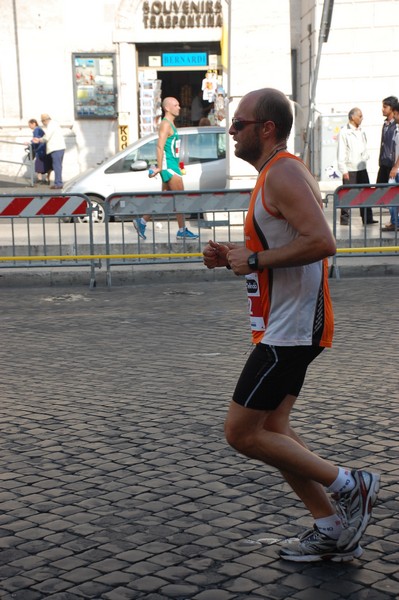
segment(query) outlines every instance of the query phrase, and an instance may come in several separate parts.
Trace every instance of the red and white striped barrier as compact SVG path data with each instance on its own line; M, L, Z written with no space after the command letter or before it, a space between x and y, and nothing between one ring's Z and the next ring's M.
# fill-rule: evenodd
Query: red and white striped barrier
M395 184L389 185L385 184L373 185L371 184L363 186L359 185L347 186L341 186L335 190L335 205L341 208L364 207L386 207L399 205L399 185Z
M48 196L12 196L2 195L0 198L0 217L19 217L52 216L56 217L73 216L82 216L87 214L87 202L83 196L70 196L66 195Z

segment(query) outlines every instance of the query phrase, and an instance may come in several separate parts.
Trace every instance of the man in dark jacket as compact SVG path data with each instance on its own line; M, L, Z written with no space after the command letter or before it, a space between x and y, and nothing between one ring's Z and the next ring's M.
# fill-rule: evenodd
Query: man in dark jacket
M382 113L385 118L382 130L380 151L379 158L379 169L376 183L388 183L389 179L389 175L395 161L394 156L394 145L393 141L396 129L396 123L393 114L393 106L398 103L398 98L394 96L389 96L382 101Z

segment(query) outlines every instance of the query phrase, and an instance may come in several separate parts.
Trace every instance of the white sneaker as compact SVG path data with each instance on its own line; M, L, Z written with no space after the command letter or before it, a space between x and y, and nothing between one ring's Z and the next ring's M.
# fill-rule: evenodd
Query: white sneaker
M337 542L337 547L341 550L346 550L353 547L358 543L367 527L371 517L372 509L376 502L379 489L380 475L360 470L353 470L351 473L355 481L355 487L349 492L331 495L336 502L337 513L341 518L344 528Z
M308 530L300 537L298 541L288 545L280 550L280 557L283 559L298 562L316 562L329 560L335 562L345 562L350 561L361 556L363 552L362 548L358 545L350 550L342 550L337 547L337 541L320 532L316 525L312 529Z

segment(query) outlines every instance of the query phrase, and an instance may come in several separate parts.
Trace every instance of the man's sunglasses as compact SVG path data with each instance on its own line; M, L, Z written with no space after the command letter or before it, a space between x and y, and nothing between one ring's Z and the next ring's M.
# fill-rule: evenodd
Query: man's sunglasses
M232 118L232 125L236 131L240 131L244 129L246 125L253 124L260 124L265 122L264 120L260 121L261 120L243 120L236 118Z

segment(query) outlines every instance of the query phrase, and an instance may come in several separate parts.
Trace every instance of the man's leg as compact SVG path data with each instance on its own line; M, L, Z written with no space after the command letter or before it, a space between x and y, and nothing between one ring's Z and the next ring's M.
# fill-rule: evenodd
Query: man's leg
M133 224L140 238L144 239L145 241L146 237L145 233L147 224L151 219L151 214L146 214L133 220ZM170 182L162 182L162 191L169 191L170 189L168 183Z
M377 176L376 183L388 183L389 179L389 174L391 169L388 167L380 166ZM390 216L390 220L388 224L381 229L384 231L388 230L389 231L395 231L395 225L396 221L395 216L395 212L389 207Z
M177 175L173 175L169 181L163 183L162 187L163 191L184 191L184 186L183 182L182 177ZM176 217L179 229L184 229L184 214L177 214Z
M390 167L380 166L377 174L376 183L388 183L389 179Z
M162 181L162 191L183 191L184 187L183 182L181 177L177 175L173 175L167 182ZM197 239L198 235L191 233L185 226L184 214L177 214L176 217L179 227L179 231L177 237L188 239ZM146 239L145 231L147 222L151 219L150 213L138 218L133 221L134 226L139 235L142 239Z
M310 511L314 519L319 519L334 514L335 510L323 486L319 483L313 480L307 480L302 477L280 469L280 471L287 482L296 494ZM276 410L268 413L264 425L265 431L271 431L285 435L293 439L304 448L308 449L305 443L300 437L292 428L289 422L290 414L297 397L288 395L279 406Z
M186 228L185 222L185 218L183 214L179 213L176 217L179 229L177 235L177 239L184 239L188 240L191 239L193 240L198 238L199 236L193 233ZM182 177L177 175L173 175L171 179L165 184L167 189L170 191L184 191L184 186Z
M391 217L391 224L396 225L398 228L399 224L399 207L395 206L397 207L390 207L389 210ZM395 178L395 183L399 185L399 174L398 172Z
M396 207L389 207L390 217L390 224L393 225L392 231L394 229L395 224L396 226L399 225L398 212L398 208Z
M310 451L290 427L289 422L289 415L296 398L292 396L287 396L276 410L268 412L245 408L232 401L228 413L225 426L225 432L228 443L241 453L251 458L257 459L280 470L287 481L311 513L315 519L330 516L335 512L324 488L332 484L338 476L338 468Z
M289 415L296 398L288 394L276 410L267 412L243 407L232 400L226 420L225 429L226 438L230 445L246 456L257 459L280 470L286 480L314 517L316 524L328 522L328 526L337 523L336 509L332 505L325 489L340 481L340 472L348 473L311 452L289 425ZM337 500L348 527L341 532L338 539L320 531L318 527L305 533L299 543L281 552L281 556L289 560L308 561L320 560L327 557L333 560L350 560L362 551L357 545L370 520L372 507L375 503L379 487L379 476L365 471L353 471L349 476L354 487L337 494Z
M345 208L341 208L340 211L340 224L343 225L349 225L350 215L349 209ZM350 183L350 181L342 180L342 185L344 185Z
M63 184L62 179L62 165L64 153L64 150L58 150L51 153L53 168L55 177L54 186L58 188L62 188Z
M168 182L162 182L162 191L183 191L184 189L182 178L175 174ZM176 215L179 228L184 228L184 216L181 214ZM142 219L147 222L151 219L151 214L142 215Z
M349 184L369 184L369 178L368 173L366 169L359 171L355 171L349 172ZM359 209L363 224L370 224L377 223L373 216L372 208L368 207L367 208L361 207Z

